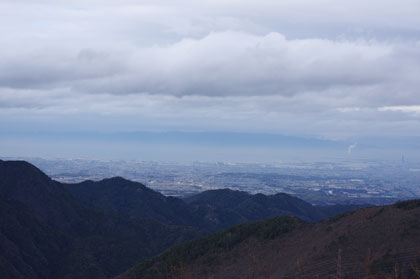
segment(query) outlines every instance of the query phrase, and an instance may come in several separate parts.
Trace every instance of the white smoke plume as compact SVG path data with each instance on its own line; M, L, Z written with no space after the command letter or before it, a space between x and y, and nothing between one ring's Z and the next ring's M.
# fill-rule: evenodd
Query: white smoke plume
M351 144L348 148L347 151L349 155L352 154L352 150L357 147L357 143L353 143L355 144Z

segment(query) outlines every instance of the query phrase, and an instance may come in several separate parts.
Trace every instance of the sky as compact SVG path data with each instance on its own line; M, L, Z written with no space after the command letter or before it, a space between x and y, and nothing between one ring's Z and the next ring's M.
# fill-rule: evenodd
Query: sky
M82 0L1 0L0 8L0 156L76 157L189 160L239 160L254 161L358 156L365 158L400 157L403 152L414 158L420 154L420 3L416 0L347 1L339 0L242 0L152 1L130 0L110 1Z

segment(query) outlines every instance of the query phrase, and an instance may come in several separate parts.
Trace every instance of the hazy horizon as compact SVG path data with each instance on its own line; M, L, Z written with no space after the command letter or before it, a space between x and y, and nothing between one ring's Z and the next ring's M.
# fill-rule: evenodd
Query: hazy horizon
M384 160L399 161L403 155L407 162L417 162L419 154L419 138L387 138L366 138L355 140L335 140L256 133L212 132L175 132L170 132L84 133L67 132L31 133L22 133L18 135L0 133L2 140L0 151L0 156L5 157L74 158L114 160L132 160L190 162L196 161L221 162L244 162L249 163L311 161L318 161L333 162L345 160Z

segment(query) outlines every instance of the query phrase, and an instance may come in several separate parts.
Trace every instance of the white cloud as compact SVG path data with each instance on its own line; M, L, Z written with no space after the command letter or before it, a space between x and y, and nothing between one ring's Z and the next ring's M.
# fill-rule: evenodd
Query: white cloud
M420 114L420 105L413 105L409 106L387 106L378 108L378 111L391 111L409 113Z
M279 33L271 33L261 36L238 32L227 31L219 33L212 33L200 39L185 39L170 45L144 48L126 47L98 50L85 48L70 50L58 48L32 51L31 53L16 53L6 56L0 64L1 73L0 80L4 87L55 87L65 85L87 93L107 93L122 94L141 93L175 95L206 95L210 96L241 95L292 95L309 91L320 92L333 88L366 87L379 85L383 88L394 85L407 87L418 83L417 80L406 80L420 71L420 66L408 61L400 65L401 57L407 59L406 52L411 51L410 56L411 61L420 57L420 52L413 47L402 48L398 45L368 41L335 41L323 39L303 39L289 40ZM396 75L394 67L399 67L400 71Z
M3 124L20 119L20 123L34 126L34 122L25 122L20 115L35 116L35 122L57 117L57 123L65 117L75 126L81 114L88 119L79 125L114 129L139 130L154 127L168 129L266 131L280 133L338 137L366 134L414 135L418 129L420 74L420 16L420 5L418 1L334 1L330 0L306 1L192 1L38 1L17 0L0 2L0 112Z

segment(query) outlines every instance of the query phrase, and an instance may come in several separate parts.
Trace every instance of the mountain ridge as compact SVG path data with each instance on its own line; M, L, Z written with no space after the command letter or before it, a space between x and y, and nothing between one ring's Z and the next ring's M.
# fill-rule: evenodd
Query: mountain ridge
M252 220L270 217L270 214L297 215L305 216L305 211L300 211L302 203L307 210L316 208L303 201L285 194L266 196L261 194L253 195L243 192L229 192L239 199L237 203L230 202L230 206L217 205L205 199L191 204L177 198L164 196L140 183L127 180L121 177L115 177L96 182L86 181L76 184L63 184L53 180L35 166L24 161L0 161L0 268L7 278L103 278L109 278L117 275L142 260L158 254L175 244L201 236L206 232L212 232ZM296 205L292 211L280 207L289 203ZM261 205L270 199L272 203L266 211ZM201 194L200 198L214 194L211 190ZM231 190L219 190L218 194Z
M353 279L366 278L417 278L420 270L420 200L414 200L397 203L389 206L378 206L356 210L315 223L309 223L301 221L295 217L285 216L239 225L218 233L174 246L156 257L143 261L119 276L118 279L179 278L254 278L258 279L291 278L336 278L336 276Z
M139 260L155 255L177 242L193 238L201 234L197 230L190 228L166 225L152 220L144 220L133 218L129 218L110 212L95 210L88 205L78 200L59 183L51 179L34 166L25 162L15 161L0 161L0 265L4 274L8 274L8 278L107 278L117 275Z
M182 199L174 197L169 197L153 190L141 183L128 180L121 177L116 177L95 181L86 181L75 184L67 184L63 186L77 198L100 209L114 211L125 215L143 219L151 218L167 224L189 226L212 232L245 222L260 220L280 215L296 216L307 221L317 221L356 208L363 207L359 205L328 206L324 207L314 206L300 199L287 194L281 193L273 195L256 194L254 195L241 191L226 189L208 190Z

